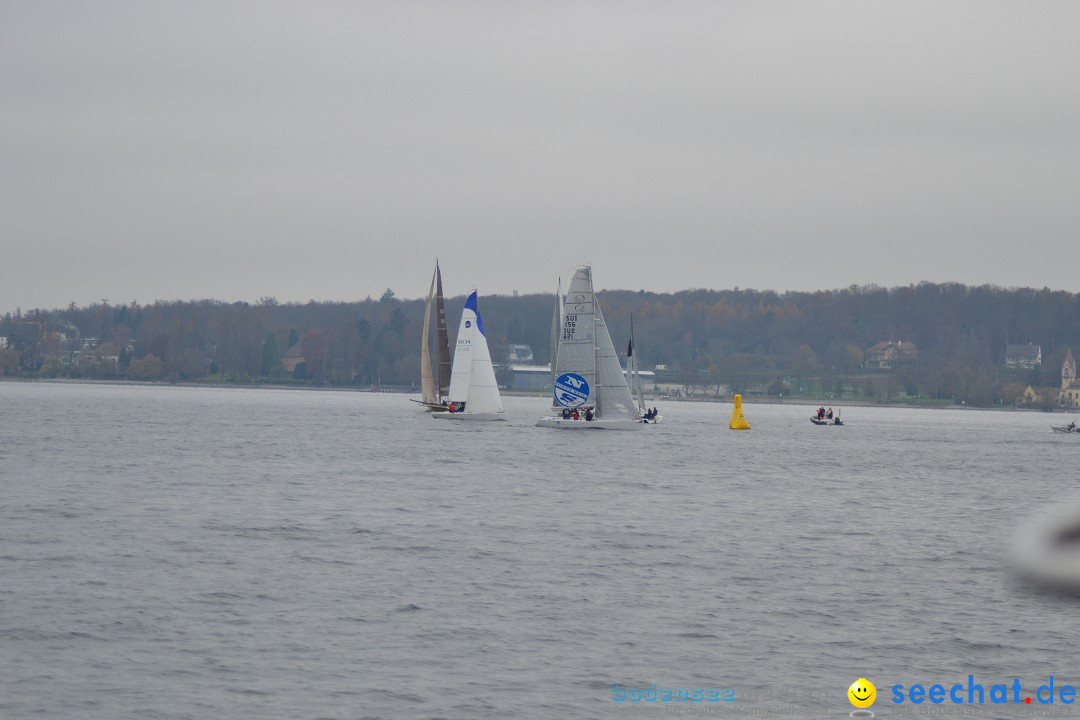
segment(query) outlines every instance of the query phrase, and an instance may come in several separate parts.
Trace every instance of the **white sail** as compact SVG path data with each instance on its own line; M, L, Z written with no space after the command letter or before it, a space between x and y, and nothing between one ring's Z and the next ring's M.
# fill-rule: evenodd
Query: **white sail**
M476 292L474 291L466 301L465 313L471 312L475 318L474 332L473 336L474 344L472 355L472 367L466 413L503 413L503 408L482 319L478 309Z
M594 389L596 382L596 369L594 299L591 271L587 266L575 271L564 303L559 335L556 368L555 396L559 406L578 407L595 404Z
M492 414L504 412L481 316L478 309L477 294L474 290L466 301L457 338L450 384L449 401L457 404L465 402L464 415Z
M636 412L623 370L617 356L598 303L594 303L595 309L597 394L596 403L598 418L603 419L636 419Z
M472 369L472 354L474 346L473 339L475 324L475 320L472 313L464 309L457 334L447 401L457 404L467 402Z
M434 404L438 402L433 376L429 345L430 322L432 310L432 304L435 288L435 274L433 273L431 284L427 298L423 324L421 350L421 379L422 399L424 403Z

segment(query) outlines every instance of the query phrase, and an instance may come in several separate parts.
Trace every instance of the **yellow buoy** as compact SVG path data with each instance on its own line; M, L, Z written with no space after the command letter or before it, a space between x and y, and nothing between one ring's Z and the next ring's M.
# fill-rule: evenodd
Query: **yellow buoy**
M750 430L750 425L743 415L741 394L734 395L734 408L729 425L729 429L736 430Z

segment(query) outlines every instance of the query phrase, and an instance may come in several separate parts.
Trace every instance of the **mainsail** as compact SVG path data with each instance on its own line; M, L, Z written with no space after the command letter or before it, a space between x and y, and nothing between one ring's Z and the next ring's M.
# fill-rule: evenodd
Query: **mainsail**
M433 294L435 289L436 277L438 273L438 265L436 268L427 297L423 324L421 348L421 378L422 402L435 405L439 400L434 384L429 346L429 336Z
M440 398L446 397L450 383L451 367L443 293L441 271L437 261L436 266L436 308L437 322L436 326L438 355L438 394Z
M595 405L596 361L594 298L590 267L582 267L575 271L564 303L558 341L555 390L557 398L561 392L566 399L560 404L572 407ZM568 385L562 386L557 380L568 375Z
M447 395L450 379L450 359L445 314L441 270L437 261L426 301L421 340L421 382L422 402L434 410L440 410L442 401ZM438 377L435 378L430 349L430 327L433 308L436 313L436 335L438 358Z

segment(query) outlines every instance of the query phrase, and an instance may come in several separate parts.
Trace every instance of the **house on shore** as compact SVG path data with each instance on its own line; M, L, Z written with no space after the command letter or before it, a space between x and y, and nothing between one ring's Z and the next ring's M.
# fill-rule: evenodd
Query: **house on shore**
M303 353L299 342L286 350L281 359L282 365L285 372L290 374L294 372L297 366L304 361Z
M865 351L864 366L869 369L892 369L899 365L913 363L917 357L917 349L914 343L897 341L882 341Z
M1021 345L1008 344L1006 349L1005 364L1007 368L1012 369L1032 370L1041 366L1041 346L1029 343Z

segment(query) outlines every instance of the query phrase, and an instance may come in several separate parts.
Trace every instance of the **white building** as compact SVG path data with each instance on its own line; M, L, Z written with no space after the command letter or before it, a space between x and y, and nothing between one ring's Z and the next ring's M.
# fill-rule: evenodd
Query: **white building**
M532 362L534 356L530 345L512 344L509 347L509 358L511 363L528 363Z
M1024 345L1018 345L1008 344L1006 352L1005 363L1006 367L1011 368L1033 369L1041 365L1041 345L1028 344Z

